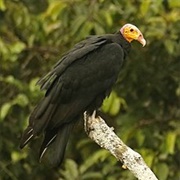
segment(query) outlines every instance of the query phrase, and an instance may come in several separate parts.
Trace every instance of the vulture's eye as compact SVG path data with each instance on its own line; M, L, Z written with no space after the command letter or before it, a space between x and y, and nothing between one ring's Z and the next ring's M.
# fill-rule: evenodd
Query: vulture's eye
M133 32L134 30L135 29L130 29L130 32Z

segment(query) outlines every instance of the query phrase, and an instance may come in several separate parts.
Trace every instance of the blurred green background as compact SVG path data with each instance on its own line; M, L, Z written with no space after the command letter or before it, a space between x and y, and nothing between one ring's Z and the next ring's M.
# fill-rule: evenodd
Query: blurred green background
M82 123L76 127L66 152L66 157L61 168L54 170L38 162L38 150L41 139L36 140L21 151L18 147L21 134L27 123L30 112L41 97L42 93L35 84L40 77L49 71L55 62L59 60L63 53L70 49L73 45L87 36L95 34L113 33L117 31L126 23L133 23L142 31L147 41L147 45L143 48L136 42L132 42L132 49L122 70L117 83L109 99L105 100L102 110L107 114L107 123L115 128L115 132L121 137L126 144L141 154L145 160L160 180L180 180L180 174L180 0L133 0L129 1L125 0L6 0L0 0L0 110L0 180L17 180L21 179L32 180L52 180L94 180L98 179L109 180L134 180L133 175L127 170L123 170L120 163L108 152L102 149L87 137L83 129Z

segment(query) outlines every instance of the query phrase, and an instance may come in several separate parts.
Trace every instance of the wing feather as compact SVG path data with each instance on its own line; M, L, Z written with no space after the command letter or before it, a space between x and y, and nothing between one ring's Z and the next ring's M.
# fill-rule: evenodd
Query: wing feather
M46 75L37 82L37 85L40 85L42 90L47 89L50 87L51 82L53 82L57 76L60 76L65 70L68 67L75 61L79 59L93 51L99 48L101 45L106 43L107 41L108 40L100 36L99 36L88 39L87 39L81 42L74 46L74 48L63 56L55 65L53 69Z

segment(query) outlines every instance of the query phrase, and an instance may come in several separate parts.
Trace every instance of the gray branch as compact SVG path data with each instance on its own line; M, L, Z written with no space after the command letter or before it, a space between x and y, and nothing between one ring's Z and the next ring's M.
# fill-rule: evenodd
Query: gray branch
M86 132L91 139L96 142L99 146L108 150L117 160L122 162L123 166L122 167L130 170L138 180L158 180L157 178L151 170L146 164L140 154L134 151L126 145L123 142L118 136L114 133L113 128L108 127L104 120L99 116L95 117L96 112L94 111L93 115L89 116L85 111L84 116L84 127Z

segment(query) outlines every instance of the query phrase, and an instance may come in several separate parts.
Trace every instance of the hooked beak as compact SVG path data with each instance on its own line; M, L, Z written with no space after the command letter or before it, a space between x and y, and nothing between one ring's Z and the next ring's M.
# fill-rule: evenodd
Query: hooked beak
M143 36L142 34L140 35L139 36L137 40L143 45L143 48L146 44L146 41Z

